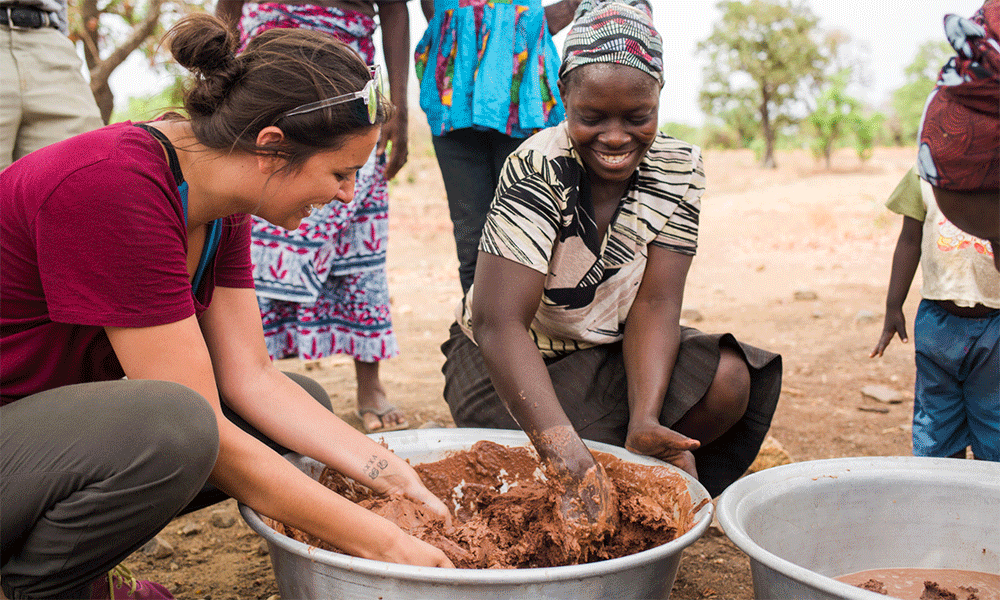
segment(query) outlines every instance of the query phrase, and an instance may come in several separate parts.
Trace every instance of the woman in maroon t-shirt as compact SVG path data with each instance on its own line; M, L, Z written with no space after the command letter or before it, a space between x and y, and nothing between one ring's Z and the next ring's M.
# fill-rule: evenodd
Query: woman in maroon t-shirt
M181 20L168 35L174 58L197 76L184 102L189 119L175 114L148 124L117 124L58 143L21 159L0 175L0 268L4 275L0 304L0 415L2 586L7 597L124 597L130 583L109 571L180 513L231 496L261 513L318 536L352 555L404 564L451 566L443 553L322 486L279 455L289 450L305 454L385 494L404 493L446 518L448 509L424 487L409 464L334 416L322 388L306 378L293 379L277 370L267 355L249 266L249 213L286 228L296 228L314 204L352 200L355 173L373 150L389 111L372 74L350 49L325 34L280 28L260 35L237 57L234 39L221 21L203 13ZM141 581L126 597L170 598L164 587Z

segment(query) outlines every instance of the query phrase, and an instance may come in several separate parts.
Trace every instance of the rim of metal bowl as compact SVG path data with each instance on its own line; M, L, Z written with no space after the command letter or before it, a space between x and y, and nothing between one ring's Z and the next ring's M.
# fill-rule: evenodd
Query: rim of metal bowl
M721 494L717 502L717 517L724 532L733 543L753 560L792 580L830 595L848 600L885 600L883 595L857 587L817 573L771 553L755 542L737 522L737 516L744 505L761 503L780 494L805 479L830 478L878 479L888 475L925 472L930 465L945 469L944 480L959 480L958 473L965 472L987 476L988 471L974 461L958 461L953 459L906 456L850 457L814 460L778 466L751 474L736 481Z
M379 577L390 577L401 580L458 584L527 584L586 578L620 572L654 562L668 555L680 552L699 538L711 523L714 508L712 502L707 502L695 515L695 522L687 532L665 544L627 556L578 565L520 569L453 569L396 564L351 556L310 546L279 533L264 523L257 512L240 502L239 510L249 527L268 541L297 556L352 572ZM368 435L373 439L386 441L391 446L394 439L422 442L490 439L498 443L523 445L528 443L527 436L518 431L464 428L443 428L439 429L407 430ZM633 454L622 448L603 443L584 441L588 447L642 464L665 466L684 477L696 498L695 503L699 502L698 495L711 500L706 489L695 479L677 467L651 457ZM444 453L454 448L440 448Z

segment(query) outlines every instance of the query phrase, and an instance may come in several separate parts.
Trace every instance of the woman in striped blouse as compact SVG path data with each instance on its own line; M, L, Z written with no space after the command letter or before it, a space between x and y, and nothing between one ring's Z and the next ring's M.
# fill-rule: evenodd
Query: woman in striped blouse
M781 356L738 342L731 334L706 334L679 324L685 281L697 244L700 204L705 182L700 149L658 132L659 93L663 84L662 45L644 0L582 4L566 41L559 83L567 114L565 122L532 136L508 159L483 234L474 284L460 307L444 349L445 396L458 426L524 429L547 466L567 490L563 505L584 538L603 535L614 524L614 491L581 439L605 442L666 460L697 476L714 496L745 472L767 433L780 391Z

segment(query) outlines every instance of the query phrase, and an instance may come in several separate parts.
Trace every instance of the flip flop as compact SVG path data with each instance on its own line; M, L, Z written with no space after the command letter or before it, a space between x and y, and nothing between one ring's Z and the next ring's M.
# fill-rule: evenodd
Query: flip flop
M355 413L361 421L362 427L367 434L394 431L410 428L408 420L404 418L402 422L390 425L385 425L383 421L383 427L372 429L368 428L365 422L364 415L369 413L376 416L381 420L387 414L395 410L399 410L397 406L389 405L381 411L368 408L356 410Z

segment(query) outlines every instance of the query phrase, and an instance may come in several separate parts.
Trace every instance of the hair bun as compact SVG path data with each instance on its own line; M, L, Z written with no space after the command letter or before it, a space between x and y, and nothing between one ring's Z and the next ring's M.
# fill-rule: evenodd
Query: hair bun
M238 41L235 35L220 19L205 13L195 13L182 18L169 32L165 40L176 62L197 76L207 78L218 73L225 73L231 70L236 60L235 53Z
M244 69L235 54L238 40L232 31L218 18L205 13L194 13L183 18L169 30L164 40L176 62L191 72L195 77L193 84L187 91L185 105L192 114L211 115L228 95L233 85L243 73Z

